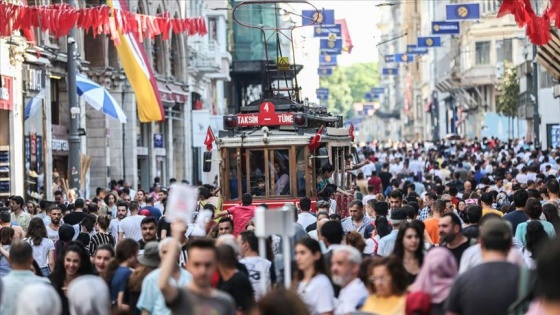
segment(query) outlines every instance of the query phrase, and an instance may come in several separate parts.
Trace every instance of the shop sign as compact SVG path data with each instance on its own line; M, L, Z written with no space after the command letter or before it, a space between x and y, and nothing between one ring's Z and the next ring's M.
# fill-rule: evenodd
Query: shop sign
M164 140L163 134L159 133L155 133L153 136L153 142L154 148L164 148L164 143L163 138Z
M55 151L69 151L69 143L67 140L53 139L52 140L52 150Z
M12 77L4 76L0 76L1 80L0 93L0 109L7 110L12 110L13 108L13 79Z

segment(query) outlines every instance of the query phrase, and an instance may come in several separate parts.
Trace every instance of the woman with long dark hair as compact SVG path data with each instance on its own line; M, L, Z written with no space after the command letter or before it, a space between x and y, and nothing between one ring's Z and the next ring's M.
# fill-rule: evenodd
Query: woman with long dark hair
M536 269L536 262L538 258L541 253L540 249L541 249L548 239L548 235L540 221L529 221L527 224L527 229L525 238L526 240L526 245L523 249L523 256L526 267L527 266L531 269Z
M543 205L542 210L545 215L547 221L551 223L553 226L555 230L557 235L560 234L560 217L558 211L558 207L554 204L556 203L548 203Z
M54 242L47 237L47 232L46 227L42 219L38 217L31 218L31 220L28 227L27 236L24 240L32 246L33 250L33 256L39 267L43 276L48 277L51 270L54 270L55 260L55 253Z
M102 274L102 278L106 281L110 288L111 302L115 314L128 314L130 311L130 306L124 303L125 290L128 280L132 273L132 268L136 267L139 247L138 243L132 239L126 238L117 244L115 257L111 260L104 273Z
M0 231L0 277L4 276L10 272L12 268L11 269L11 264L9 260L9 251L12 243L14 239L15 231L10 227L3 227Z
M328 273L320 247L319 242L310 238L306 238L297 242L295 248L295 258L297 266L296 277L297 292L308 308L311 315L332 315L334 310L334 292Z
M67 288L73 280L83 275L88 275L93 273L93 268L88 254L83 245L79 242L69 242L59 254L53 271L49 278L55 288L61 299L63 307L63 315L70 315L67 294Z
M411 222L405 222L400 228L396 239L393 254L404 266L408 285L412 284L420 271L423 262L424 256L423 235L423 231L420 226Z

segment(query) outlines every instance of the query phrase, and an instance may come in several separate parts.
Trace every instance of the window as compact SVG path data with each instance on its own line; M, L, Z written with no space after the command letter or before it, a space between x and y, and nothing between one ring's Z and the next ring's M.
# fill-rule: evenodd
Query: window
M209 37L211 41L216 41L216 43L218 39L217 36L217 19L213 17L212 18L208 18L208 31Z
M547 71L541 68L539 72L539 88L550 88L554 86L553 78L551 74Z
M476 42L475 45L475 53L476 51L475 60L475 64L478 65L485 65L490 64L490 41L484 41L482 42Z
M290 195L290 181L289 174L290 170L289 159L289 149L280 149L278 150L269 150L269 169L270 173L269 178L269 183L270 195L277 196Z
M508 62L511 63L513 58L512 43L512 39L503 39L505 40L500 40L496 41L496 57L498 61Z
M169 60L171 73L173 77L177 80L179 80L181 75L180 60L179 35L172 34L171 37L171 50L169 53Z
M297 196L301 198L307 196L306 189L306 174L310 174L310 170L308 168L308 161L305 157L305 147L297 147L296 150L296 182Z
M58 80L54 79L51 79L51 121L53 125L59 125L60 123L60 105Z
M266 190L265 177L266 171L265 164L265 150L251 150L247 152L248 158L249 179L248 185L249 190L254 197L266 197Z

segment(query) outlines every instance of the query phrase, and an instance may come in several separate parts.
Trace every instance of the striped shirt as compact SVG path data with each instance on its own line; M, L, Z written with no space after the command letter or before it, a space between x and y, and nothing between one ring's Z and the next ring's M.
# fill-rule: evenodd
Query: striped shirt
M91 237L89 248L90 256L94 255L97 248L105 244L109 244L111 247L115 247L115 239L111 234L107 233L97 233Z

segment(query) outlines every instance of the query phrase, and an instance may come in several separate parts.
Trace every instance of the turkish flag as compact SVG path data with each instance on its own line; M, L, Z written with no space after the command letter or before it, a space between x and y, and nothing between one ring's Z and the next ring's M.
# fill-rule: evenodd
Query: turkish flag
M351 141L354 141L354 126L355 125L351 124L349 130L349 135L351 139Z
M207 132L204 143L206 145L207 151L212 151L214 140L215 142L215 137L212 130L210 126L209 126L207 130Z
M308 145L309 149L312 151L316 150L320 145L321 137L323 133L323 126L321 126L319 130L317 132L312 138L309 144Z

